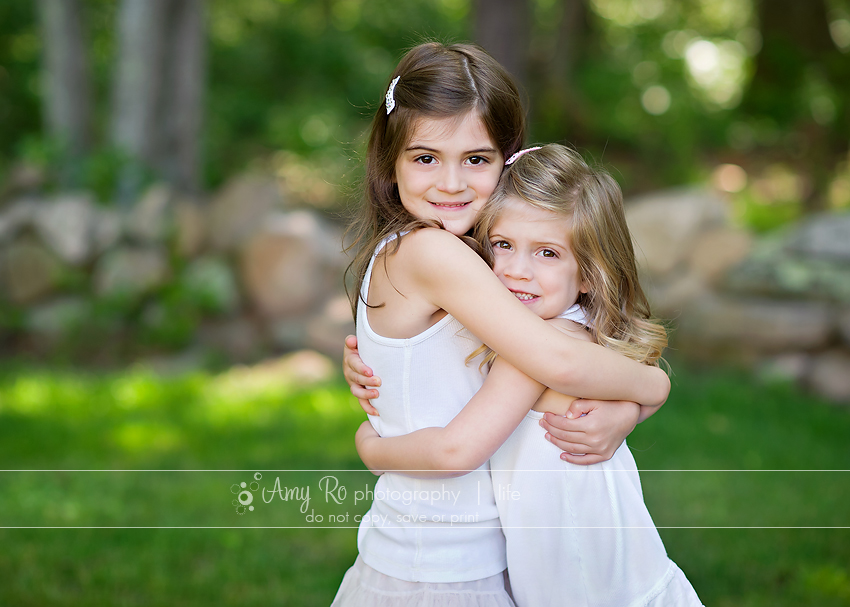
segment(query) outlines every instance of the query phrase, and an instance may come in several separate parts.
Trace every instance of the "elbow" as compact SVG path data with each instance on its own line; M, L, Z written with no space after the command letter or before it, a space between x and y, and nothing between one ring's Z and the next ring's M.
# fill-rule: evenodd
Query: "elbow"
M653 385L655 386L655 392L650 402L645 403L656 408L662 406L666 401L669 395L671 388L671 384L669 376L660 367L650 367L655 372L657 377Z
M444 445L435 450L435 458L434 469L445 473L444 478L455 478L463 476L480 467L481 463L476 463L476 459L473 454L467 449L460 445Z

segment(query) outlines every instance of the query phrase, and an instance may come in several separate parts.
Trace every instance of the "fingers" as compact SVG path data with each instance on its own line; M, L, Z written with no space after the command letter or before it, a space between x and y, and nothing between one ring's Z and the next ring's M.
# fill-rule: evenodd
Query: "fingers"
M348 335L345 339L345 347L351 350L357 350L357 339L355 335Z
M575 399L570 405L565 417L569 419L576 419L586 415L592 411L596 406L591 401L584 399Z
M369 400L362 399L358 399L358 403L367 415L375 416L379 416L379 412L371 404Z
M561 459L567 462L577 465L589 465L599 463L611 458L606 458L596 454L576 455L568 453L561 453Z
M368 402L372 399L378 398L379 394L377 390L368 388L359 384L350 384L350 390L352 395L360 401L364 401ZM366 409L361 402L361 406L366 410ZM371 408L371 403L369 405Z

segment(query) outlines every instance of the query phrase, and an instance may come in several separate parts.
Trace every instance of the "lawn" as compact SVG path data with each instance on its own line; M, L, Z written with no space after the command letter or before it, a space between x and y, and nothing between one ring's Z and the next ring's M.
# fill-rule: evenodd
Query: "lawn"
M328 605L344 572L356 556L354 518L367 509L372 478L362 467L353 448L353 432L363 417L339 378L312 384L293 379L277 381L233 373L198 372L167 378L138 367L121 372L96 373L5 363L0 376L0 552L0 605ZM678 364L671 399L661 412L637 429L628 441L642 470L645 498L672 558L685 570L705 604L715 606L850 605L850 471L850 453L850 410L817 401L783 384L764 385L737 371L686 369Z

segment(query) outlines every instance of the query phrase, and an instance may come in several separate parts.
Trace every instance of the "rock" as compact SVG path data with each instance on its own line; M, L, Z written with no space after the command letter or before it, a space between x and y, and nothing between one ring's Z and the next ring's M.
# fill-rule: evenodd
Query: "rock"
M209 211L209 243L216 251L233 251L237 249L263 225L267 215L282 203L279 187L273 178L255 175L242 175L228 182L211 201Z
M61 266L55 256L36 240L32 238L23 238L16 241L8 248L4 257L4 268L5 280L1 281L7 285L10 298L14 303L23 304L31 303L52 292L56 287L61 271Z
M846 346L850 347L850 308L846 308L839 316L838 327L839 325L839 332L845 345Z
M66 334L78 329L84 325L87 319L91 317L93 310L92 304L86 299L79 297L64 297L32 308L27 315L26 324L28 330L33 333L53 339L57 339Z
M175 206L176 248L179 255L183 257L193 257L199 254L203 248L206 237L206 226L204 214L199 204L186 198L179 200Z
M172 199L172 192L168 186L162 183L151 185L136 203L126 220L126 233L132 238L143 244L158 243L164 241L168 234L169 227L169 206Z
M80 265L88 261L92 252L92 234L96 216L94 203L89 194L63 194L39 205L34 217L34 225L41 239L65 262L71 265Z
M757 377L766 383L785 382L802 383L807 376L812 364L812 356L806 353L794 352L763 359L756 370Z
M41 201L31 198L22 198L8 205L0 211L0 244L6 243L12 240L26 227L30 224Z
M219 314L235 312L239 305L239 294L235 279L230 267L224 260L211 257L196 259L186 267L183 273L181 282L184 288L190 291L193 299L199 302L205 311Z
M306 346L319 351L333 359L341 362L342 351L345 337L355 332L355 326L352 318L350 302L345 295L340 295L328 301L319 314L310 319L307 324L306 337Z
M93 248L95 253L99 254L115 246L122 236L122 219L121 215L118 211L111 209L104 209L102 208L97 210L92 232Z
M753 242L752 235L744 230L728 228L718 228L701 234L697 237L689 258L689 265L692 271L710 284L716 283L728 269L742 262L751 250Z
M850 402L850 352L843 350L831 350L820 355L814 359L809 380L810 387L817 393L835 401L844 402Z
M101 258L95 268L94 277L95 289L100 296L128 295L138 295L159 286L165 282L169 274L169 269L166 252L160 248L136 248L124 247L112 251Z
M255 324L243 316L231 319L220 319L203 323L198 331L198 342L206 349L222 353L231 361L245 361L255 359L263 350L265 346L263 337Z
M282 391L296 385L301 388L328 381L336 374L336 364L325 356L311 350L302 350L279 358L267 360L249 367L234 367L213 380L212 386L215 391L239 395L240 399L251 395Z
M650 277L643 279L641 283L650 302L653 315L657 318L670 319L677 319L688 311L694 302L699 300L709 292L704 280L694 273L683 273L675 276L670 281L664 281L660 279L654 280Z
M305 211L297 211L289 213L276 213L268 218L261 232L255 235L244 249L240 262L241 278L248 296L255 308L266 318L280 318L301 314L309 310L327 297L341 281L345 258L341 251L340 236L336 231L322 222L312 213Z
M819 258L846 263L850 263L850 213L845 212L840 214L836 213L821 214L803 223L791 233L786 242L786 248L790 251L804 257Z
M740 350L767 353L774 352L816 350L828 344L835 328L835 313L827 304L811 301L781 301L758 299L740 299L713 297L704 297L687 316L683 316L680 328L681 338L691 340L695 346L736 348Z
M721 226L726 223L727 213L725 201L709 190L691 188L670 190L631 200L626 206L626 217L635 245L638 264L651 275L666 275L686 259L698 234L708 227Z
M23 162L19 162L13 165L7 176L3 191L3 196L20 192L26 192L40 189L46 181L46 177L44 169L36 165Z

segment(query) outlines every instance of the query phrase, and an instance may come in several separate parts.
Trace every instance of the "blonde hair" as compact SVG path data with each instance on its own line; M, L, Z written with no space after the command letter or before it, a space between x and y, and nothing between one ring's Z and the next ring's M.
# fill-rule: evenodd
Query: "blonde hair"
M403 208L395 181L395 163L410 139L416 120L421 117L436 118L461 117L475 111L495 145L506 159L520 149L525 135L525 116L518 89L509 73L484 50L474 44L457 44L445 45L435 41L418 45L407 52L386 83L400 77L393 91L395 107L388 115L382 102L373 118L366 158L365 201L346 234L351 237L345 251L356 249L357 253L346 272L354 277L354 288L348 291L354 317L364 276L374 250L381 241L393 234L397 236L393 244L388 247L389 253L395 252L400 244L402 233L424 227L443 227L433 220L418 220ZM470 239L463 239L476 250L478 245Z
M604 170L591 168L577 152L559 144L550 144L524 154L506 169L490 199L479 216L474 233L492 267L492 253L489 243L489 233L511 199L519 199L532 206L570 219L569 241L579 268L579 279L588 291L580 294L577 302L585 312L587 328L598 343L639 362L657 366L667 342L667 334L663 325L652 318L649 304L639 283L632 240L626 222L621 191L615 180Z

